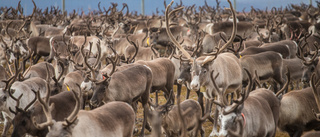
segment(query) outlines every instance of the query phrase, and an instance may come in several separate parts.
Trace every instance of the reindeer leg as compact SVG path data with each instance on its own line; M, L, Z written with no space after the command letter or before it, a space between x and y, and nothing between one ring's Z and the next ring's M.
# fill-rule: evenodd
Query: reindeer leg
M157 107L159 103L158 102L158 91L155 91L155 94L156 98L155 96L156 100L156 105Z
M300 83L297 79L295 82L296 84L295 85L297 86L294 88L298 90L300 87Z
M201 137L205 137L205 130L201 124L200 131L200 133ZM196 134L195 136L197 136Z
M180 97L181 93L182 84L181 86L181 84L177 84L177 97Z
M33 61L34 64L38 64L37 63L41 57L40 55L36 55L35 59Z
M143 104L144 110L143 114L144 114L143 124L142 127L140 135L140 137L144 137L144 130L147 124L147 120L148 110L147 102L146 104Z
M205 113L203 114L210 113L211 113L212 103L213 105L212 101L211 101L208 99L206 99L206 106ZM215 121L216 120L212 119L213 118L209 116L208 118L210 122L214 123Z
M218 121L218 105L215 109L214 116L213 129L211 133L210 132L210 136L214 136L218 135L217 129Z
M187 87L186 99L189 99L190 91ZM198 94L198 96L199 96L199 95Z
M202 93L199 91L201 90L197 91L196 92L198 96L198 101L201 107L202 111L202 115L203 117L205 113L204 112L204 106L203 97L203 93Z
M303 131L304 130L300 129L296 131L292 134L290 134L290 137L300 137L302 135Z

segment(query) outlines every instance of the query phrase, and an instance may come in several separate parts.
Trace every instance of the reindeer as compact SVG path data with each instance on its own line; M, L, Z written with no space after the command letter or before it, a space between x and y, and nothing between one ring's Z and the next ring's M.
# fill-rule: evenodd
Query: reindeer
M277 88L277 83L281 84L280 85L280 89L283 85L283 79L282 75L283 65L283 60L282 56L278 53L271 51L266 51L268 52L264 52L256 54L243 56L243 57L239 59L240 62L242 67L248 70L251 74L255 74L255 77L262 81L263 82L269 81L273 82L273 87L275 92L277 91L278 87ZM244 76L243 75L243 80L244 82L248 81L248 77Z
M315 98L313 90L318 90L318 85L316 84L319 78L319 74L314 74L311 78L311 86L313 87L309 87L299 90L293 90L286 94L284 94L281 100L280 113L279 118L278 127L280 130L288 132L288 134L292 137L297 137L302 135L303 131L309 131L313 129L317 130L318 128L319 130L319 122L315 116L314 113L319 113L319 111L317 107L317 102ZM293 113L292 110L296 110Z
M151 46L154 45L155 45L155 48L162 49L164 49L164 47L168 47L171 44L170 39L167 33L166 32L166 28L170 29L174 34L173 35L175 38L179 36L186 36L189 29L189 28L181 26L171 26L173 27L160 28L156 31L150 34L149 33L149 38L148 40Z
M108 53L107 50L107 46L103 46L105 45L105 43L101 43L102 47L101 45L100 50L96 47L92 47L92 49L91 50L90 46L91 48L90 43L92 43L92 45L96 45L97 43L101 41L98 37L94 36L89 36L88 38L85 34L85 37L81 36L74 36L70 38L70 42L75 45L79 47L78 48L79 50L82 46L83 44L84 48L84 49L89 50L93 53L91 54L99 54L97 53L101 52L101 57L100 55L99 61L102 57L106 57Z
M8 63L11 64L15 59L28 53L28 50L24 42L24 39L14 37L8 34L10 38L9 42L5 41L2 37L0 37L1 47L3 51L2 52L3 54L1 56L2 59L1 60L2 64L6 64L5 63L4 61L8 59ZM8 26L6 26L6 33L8 30ZM7 43L11 44L10 45L9 47ZM11 22L7 25L9 25L13 22Z
M297 55L298 58L302 60L301 61L303 64L303 68L302 66L303 71L302 73L301 82L305 83L309 83L310 79L312 73L315 72L318 74L320 74L319 69L317 66L319 62L318 53L318 48L315 42L313 45L315 48L316 49L314 53L303 53L303 48L307 43L303 44L305 45L300 45L299 43L299 49ZM306 54L310 54L313 56L311 57L307 57L307 60L303 55Z
M200 119L202 115L201 107L199 103L193 100L188 99L178 104L180 105L174 105L170 103L170 99L168 99L168 101L163 105L159 106L155 108L155 111L160 114L162 121L161 125L165 132L166 136L179 136L183 131L183 126L185 126L184 128L186 128L189 136L197 136L196 131L197 133L197 129L198 119ZM183 118L180 120L179 108L180 110L181 108ZM204 130L200 126L201 132L201 136L204 136ZM170 97L173 96L171 92Z
M320 109L319 98L319 92L317 90L319 85L318 81L319 83L319 79L316 78L316 74L314 73L311 80L310 84L312 88L313 93L317 106L318 110L320 110L319 107ZM308 132L301 137L315 137L320 135L320 131L310 131L312 132ZM316 117L316 120L319 121L319 113L316 113L315 109L312 109L313 112L315 117Z
M279 41L281 42L277 42L263 45L259 47L252 47L246 48L238 54L240 54L240 56L244 56L249 55L260 53L268 51L272 51L277 52L281 54L283 58L289 59L290 58L294 58L296 57L297 49L297 45L294 41L292 44L294 45L290 45L286 43L282 43L286 41ZM289 40L288 42L290 42Z
M16 107L15 117L14 118L12 122L14 126L12 134L12 136L23 136L27 134L34 136L46 136L46 135L49 131L47 126L44 126L40 128L34 125L34 122L41 123L47 121L46 116L44 112L44 110L42 110L42 102L38 100L38 102L37 100L31 108L31 104L27 107L23 109ZM51 93L50 88L49 82L47 82L46 87L47 88L46 95L45 99L49 99L48 103L50 104L54 104L54 107L52 113L51 111L52 119L53 119L57 121L61 121L65 119L64 118L68 117L75 108L76 101L72 92L65 91L53 96L50 96ZM79 84L77 87L80 88ZM36 100L36 95L35 98Z
M283 67L281 68L288 68L290 72L291 76L290 78L291 84L291 89L295 89L294 88L293 82L296 82L296 88L297 90L300 86L299 87L302 78L305 67L306 67L299 58L295 58L291 59L283 59ZM283 77L286 72L286 70L284 69L282 69L282 75ZM284 79L286 81L287 81L285 77L281 78Z
M202 45L202 49L203 47L202 52L205 53L210 53L214 51L216 49L214 48L219 48L219 43L223 45L224 44L226 43L224 41L220 42L222 39L227 39L227 37L226 33L222 32L217 32L213 34L212 35L208 34L203 38Z
M46 79L47 76L52 77L55 75L55 71L53 66L52 65L52 64L45 62L41 62L39 63L38 63L29 67L27 71L23 74L24 79L28 79L32 77L38 77L44 79ZM49 70L49 74L46 70L46 68L47 66Z
M226 100L225 103L218 101L213 101L221 107L219 117L220 123L220 129L217 135L220 136L232 136L228 132L233 131L239 128L237 122L239 122L241 130L242 136L258 136L265 137L270 136L275 136L278 122L279 118L279 114L280 102L276 95L272 91L262 88L251 91L252 87L252 82L250 73L246 70L245 70L249 78L249 83L246 89L242 94L242 96L236 100L230 105L226 105ZM219 89L215 82L215 78L212 76L212 81L215 86L216 90L220 90ZM217 134L211 133L210 136L213 136ZM281 93L284 88L278 92ZM223 94L223 91L219 92Z
M207 100L214 97L214 95L218 96L218 99L225 98L226 94L230 93L234 91L241 88L242 78L242 73L239 60L234 54L230 53L224 53L220 54L223 50L229 46L235 37L236 31L236 17L234 12L230 0L229 2L234 19L233 22L234 24L233 28L233 32L230 39L219 49L216 52L212 53L215 56L202 56L194 60L191 58L190 54L185 51L172 35L171 31L167 27L167 32L169 36L172 41L187 58L192 64L191 70L192 80L190 86L192 90L199 90L201 86L205 86L207 90L204 94ZM210 84L210 76L206 73L213 70L216 70L215 76L218 72L219 74L224 76L219 77L218 84L219 88L223 88L225 92L221 94L217 93L219 92L212 89L214 89L212 84ZM166 26L169 26L169 18L171 14L183 8L179 8L172 11L168 14L168 7L170 7L173 2L171 2L168 6L166 10ZM211 103L207 103L206 111L210 113L211 107ZM229 71L230 68L233 71Z
M39 124L35 121L34 122L37 128L41 128L49 126L50 130L47 135L49 137L62 136L66 135L71 136L83 137L88 136L102 136L106 135L111 136L125 136L132 137L133 133L135 115L133 110L128 104L121 102L116 101L108 103L96 109L90 111L80 110L80 103L81 93L79 98L75 91L72 91L74 95L75 101L76 99L76 104L71 114L63 121L57 121L53 120L52 113L55 104L53 102L49 107L49 98L46 98L46 100L42 100L39 95L37 97L41 103L43 109L47 119L47 121L43 123ZM92 124L88 129L88 123ZM119 129L121 130L114 130Z
M204 66L212 66L207 64L205 63L211 62L211 61L214 63L222 59L224 57L217 56L211 57L200 57L202 58L203 62L195 63L199 59L195 60L192 60L190 56L181 46L175 39L171 34L172 34L170 30L168 28L167 31L170 38L174 43L191 62L193 62L192 71L196 71L195 65L196 65L200 67L202 69L201 65ZM229 61L234 60L231 62L236 62L234 63L228 63L226 64L239 64L239 66L240 68L240 64L238 63L238 59L233 55L233 57L231 53L224 53L224 55L222 56L231 56L229 57L228 58L232 59L227 61ZM195 80L195 76L193 76L193 82L191 82L191 89L196 90L200 88L200 84L196 84L194 80ZM230 40L220 48L222 49L226 48L231 42L233 40ZM166 16L166 26L169 26L169 22L168 21L169 13L167 13ZM232 36L234 36L230 39L234 39L235 35L235 31ZM231 85L233 85L231 81L230 83L231 84L225 87L227 87ZM219 50L217 53L221 52L223 50ZM242 73L240 72L237 74L242 75ZM202 73L206 73L206 71L202 71ZM207 97L213 96L211 95L207 95ZM181 9L177 9L173 11L176 11ZM199 79L198 74L197 75L197 79ZM231 66L233 67L232 68L235 68L235 66ZM170 14L171 15L173 12L170 13ZM205 58L205 60L203 60L203 58ZM235 21L234 24L236 24ZM237 28L233 29L236 30L236 29ZM243 77L241 76L240 76L241 78ZM237 85L235 83L233 84ZM213 61L212 60L216 59ZM230 68L231 68L231 67L227 67ZM207 82L202 82L205 83ZM215 65L211 65L213 66ZM222 68L221 70L223 70ZM238 86L234 86L236 87Z
M27 47L25 43L26 38L20 37L22 36L18 37L18 34L22 29L25 24L25 23L17 30L19 31L15 31L14 29L14 34L10 34L8 30L9 26L14 22L12 21L10 21L7 25L5 29L6 34L9 36L11 43L10 47L15 53L19 53L19 55L24 55L28 53L28 51ZM3 44L6 44L3 40L1 40L5 43Z
M152 80L152 87L151 92L155 92L157 90L162 90L166 95L168 98L169 92L172 88L173 90L174 79L175 67L171 60L167 58L159 58L149 61L145 61L139 60L141 61L136 61L135 64L145 65L149 67L152 71L152 74L154 78L157 78Z
M153 47L145 47L138 45L138 39L136 43L132 42L134 41L129 40L129 39L128 35L126 38L127 40L131 45L126 47L125 52L125 56L126 60L128 63L132 62L133 58L135 61L140 60L149 61L155 59L155 58L159 58L158 52ZM142 41L144 41L143 39Z
M27 71L23 74L22 78L25 79L30 79L28 78L36 77L44 79L48 76L50 77L50 81L49 81L52 88L52 92L51 92L53 95L58 93L61 92L62 86L62 77L64 73L64 68L62 62L59 62L59 63L62 68L62 69L60 73L57 73L57 76L56 76L54 68L55 67L51 66L53 65L46 62L42 62L38 63L29 67ZM49 71L47 71L46 72L47 66Z
M30 50L32 54L31 58L33 63L36 64L42 56L52 56L50 51L51 48L52 38L40 37L41 36L37 37L33 37L28 39L27 43L28 47Z
M0 89L1 107L2 114L5 119L4 123L4 128L2 134L2 136L6 136L9 129L11 125L11 121L14 117L14 116L11 112L10 114L9 108L14 108L11 110L15 111L14 107L16 103L15 102L19 101L20 106L24 108L25 107L34 99L35 95L34 96L32 90L37 91L39 90L39 94L43 97L44 97L46 93L46 89L45 84L46 86L46 80L43 79L38 77L30 78L21 82L19 81L14 81L18 74L15 74L15 75L8 79L5 83L6 83L6 87ZM12 98L9 98L9 94L10 96ZM19 100L16 98L20 98ZM13 92L15 93L10 93Z
M98 81L93 78L91 81L95 82L95 86L93 95L89 102L93 106L99 106L104 102L117 101L121 101L126 102L131 105L134 105L135 102L140 99L142 104L144 108L144 119L142 128L141 133L142 137L144 134L144 128L147 123L147 119L146 119L148 108L147 104L149 99L150 90L152 85L153 74L151 69L145 65L135 65L127 69L120 71L114 72L115 68L115 65L112 71L109 75L105 75L105 79ZM121 83L126 83L125 86Z
M227 36L231 36L233 31L233 22L229 21L227 21L223 22L213 23L211 26L211 33L208 34L213 34L219 32L225 32ZM237 28L236 34L242 36L240 37L245 37L251 35L254 31L254 25L250 22L237 22L238 27Z
M296 54L298 49L298 45L295 41L291 40L284 40L280 41L271 43L267 43L260 46L260 47L271 46L280 45L278 46L282 45L286 45L289 49L289 57L287 58L296 58Z
M65 28L51 27L47 28L43 30L44 32L44 37L49 37L60 36L67 32L69 28L67 25Z

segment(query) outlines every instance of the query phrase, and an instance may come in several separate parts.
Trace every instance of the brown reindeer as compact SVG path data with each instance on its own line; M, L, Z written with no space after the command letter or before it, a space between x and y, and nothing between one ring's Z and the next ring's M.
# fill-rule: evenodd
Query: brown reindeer
M57 121L53 120L52 116L52 112L54 109L54 104L49 105L49 99L43 100L38 97L38 98L42 105L42 107L46 116L47 120L46 122L39 124L35 123L36 127L40 128L50 126L50 130L47 136L52 137L65 135L72 136L82 137L89 136L102 136L106 135L111 136L126 136L130 137L133 135L134 121L135 115L133 110L128 104L121 102L111 102L104 105L99 108L95 109L96 110L88 111L80 110L80 103L81 93L79 97L75 91L72 91L76 100L76 104L71 114L63 121ZM89 122L92 126L87 127ZM116 129L123 129L121 130L114 130Z
M268 137L275 136L276 132L279 115L280 102L276 95L272 91L262 88L252 91L252 82L250 73L246 70L245 70L249 78L249 84L245 91L241 93L241 97L234 101L231 105L227 105L226 102L214 101L220 108L219 118L220 122L220 127L219 132L215 133L211 132L210 136L218 135L219 136L235 136L229 133L241 129L239 136L247 137L251 136L255 136ZM212 76L212 81L214 84L216 89L219 90L215 82L215 80ZM287 88L282 88L277 94L281 92ZM290 76L288 72L288 77ZM240 125L236 124L239 123Z

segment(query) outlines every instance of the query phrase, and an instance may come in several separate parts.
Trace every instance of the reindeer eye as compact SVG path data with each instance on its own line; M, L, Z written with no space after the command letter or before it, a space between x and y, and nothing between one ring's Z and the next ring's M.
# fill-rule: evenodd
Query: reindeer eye
M203 73L205 74L207 71L208 70L204 70Z

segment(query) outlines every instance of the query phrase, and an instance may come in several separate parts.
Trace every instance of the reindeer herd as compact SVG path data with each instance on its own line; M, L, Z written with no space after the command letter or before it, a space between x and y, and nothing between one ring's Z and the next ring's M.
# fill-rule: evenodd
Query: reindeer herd
M55 7L39 9L33 0L34 9L31 15L25 15L20 1L17 7L0 7L0 14L0 122L3 123L2 137L38 136L59 137L63 136L84 137L92 136L129 137L136 135L157 137L189 136L194 137L198 136L257 137L274 137L279 131L288 133L290 137L313 137L320 136L320 80L319 49L320 45L319 22L320 2L316 7L302 3L298 5L290 4L284 8L258 9L253 8L248 12L236 12L229 1L230 8L221 8L220 1L216 0L216 5L190 6L183 5L182 1L173 6L173 1L169 4L164 1L163 17L158 10L151 16L138 15L136 11L130 12L128 5L124 3L119 11L117 3L113 3L107 8L98 4L98 9L91 11L87 14L83 12L79 13L74 10L68 14ZM181 102L182 86L186 87L186 99ZM210 134L205 134L204 122L210 125ZM197 93L197 100L189 99L191 91ZM143 108L141 128L139 117L139 108ZM166 104L159 100L159 92L166 100ZM145 135L146 130L150 131L150 135Z

